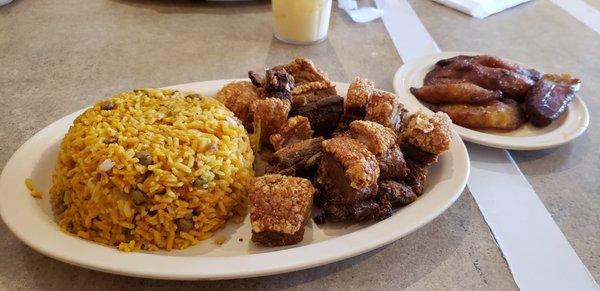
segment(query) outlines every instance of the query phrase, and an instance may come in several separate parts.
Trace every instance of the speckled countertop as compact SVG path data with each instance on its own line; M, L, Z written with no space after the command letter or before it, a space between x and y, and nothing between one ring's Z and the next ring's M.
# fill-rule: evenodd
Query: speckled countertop
M270 3L260 1L226 5L198 1L120 0L56 0L34 1L16 0L11 4L0 8L0 169L4 166L14 151L36 132L59 118L116 92L137 87L152 86L156 87L197 81L241 77L248 68L259 68L284 62L299 54L312 58L336 81L347 81L357 74L373 79L380 88L391 90L393 73L402 64L380 20L358 25L334 8L329 38L325 42L311 46L290 46L272 39ZM317 268L275 276L240 280L181 282L139 279L107 274L72 266L38 254L17 240L0 220L0 289L187 289L191 288L230 289L250 288L271 289L517 289L510 273L470 193L466 189L459 200L447 211L428 225L395 243L360 256ZM524 173L584 263L596 279L600 279L600 157L595 149L600 148L600 125L595 113L600 107L600 49L600 36L547 0L537 0L483 20L474 19L429 1L413 0L411 4L442 50L462 50L488 52L531 64L543 70L571 72L581 78L584 84L581 93L593 115L588 131L574 142L551 150L512 153ZM585 0L599 8L599 0Z

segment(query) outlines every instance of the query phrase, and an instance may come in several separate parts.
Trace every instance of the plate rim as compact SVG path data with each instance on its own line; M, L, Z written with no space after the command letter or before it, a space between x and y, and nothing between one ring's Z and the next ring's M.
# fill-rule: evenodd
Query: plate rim
M577 93L569 105L569 110L572 111L576 106L580 108L577 112L579 113L578 126L566 136L562 138L555 138L550 141L537 143L524 141L523 139L541 136L537 135L523 137L517 137L503 136L467 128L459 125L452 124L456 131L464 140L485 146L503 149L514 150L537 150L553 148L569 143L584 133L589 126L590 118L589 110L581 97ZM425 106L415 97L411 94L406 93L408 89L403 79L410 71L421 68L421 66L415 66L422 62L431 62L431 65L440 58L447 58L459 55L483 55L487 53L463 51L445 51L427 55L410 61L402 65L395 73L393 79L393 87L396 94L402 98L407 98L412 105L429 113L434 112ZM502 57L504 59L526 67L534 67L521 62Z
M439 200L444 203L434 203L434 207L422 214L406 231L391 233L372 239L366 244L361 238L360 243L346 244L340 249L336 243L340 241L354 241L363 237L363 232L381 233L394 223L394 219L388 219L341 236L299 247L262 253L221 257L210 257L196 256L190 257L164 256L142 252L126 253L119 251L114 248L83 240L60 232L57 227L39 226L52 235L61 234L48 239L58 242L68 242L72 239L82 240L75 245L82 247L84 255L90 250L108 254L105 260L94 259L92 254L81 256L77 253L60 252L44 244L44 240L37 240L35 235L23 227L28 224L15 222L15 210L6 205L12 196L29 204L21 207L38 207L37 200L31 197L22 180L16 179L19 173L18 163L36 142L46 140L46 136L62 126L60 122L81 114L88 106L58 119L37 132L16 150L6 164L0 176L0 215L7 227L19 240L43 255L77 266L104 272L135 277L177 280L228 279L253 277L278 274L315 267L338 261L364 253L391 243L426 225L454 204L463 192L470 173L470 160L465 144L453 129L452 157L460 158L460 164L453 160L452 169L453 175L457 175L452 181L456 184L455 191L448 191L447 195L426 200L426 202ZM127 269L134 265L132 261L126 264L110 263L111 258L120 258L124 255L133 257L126 260L140 260L161 261L168 260L177 261L180 265L175 270L145 269L143 271ZM234 264L239 257L246 257L247 261L264 260L273 262L243 271L236 267L235 272L220 272L205 268L198 268L198 265L230 261ZM164 87L169 88L197 86L221 86L231 81L244 79L225 79L188 83ZM303 258L297 262L285 261L289 257ZM337 85L348 86L348 83L333 82ZM52 137L62 141L63 136L56 135ZM194 267L187 271L182 271L182 267ZM16 187L20 187L24 191L17 191ZM6 188L14 190L9 194ZM110 250L104 253L103 248ZM324 256L323 249L328 251ZM41 157L44 153L36 153ZM461 169L453 168L460 165ZM418 205L416 202L410 205Z

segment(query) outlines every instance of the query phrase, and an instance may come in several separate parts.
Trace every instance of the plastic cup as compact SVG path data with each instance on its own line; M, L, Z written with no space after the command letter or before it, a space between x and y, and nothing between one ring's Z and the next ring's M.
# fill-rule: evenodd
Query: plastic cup
M274 34L277 39L287 43L304 45L317 43L327 38L332 4L332 0L272 0L272 6L274 22Z

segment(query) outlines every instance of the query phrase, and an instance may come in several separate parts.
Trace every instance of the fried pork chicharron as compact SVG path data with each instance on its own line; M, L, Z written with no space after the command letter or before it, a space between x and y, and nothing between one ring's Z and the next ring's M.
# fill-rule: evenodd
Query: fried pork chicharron
M320 163L322 155L322 148L321 144L324 139L320 137L311 139L303 140L280 149L275 152L266 170L269 173L275 173L308 178L313 178L317 168Z
M291 91L294 87L294 78L287 72L283 69L267 69L264 76L253 71L249 71L248 75L253 85L254 85L258 88L262 89L261 94L263 98L276 98L292 101L292 95Z
M418 146L413 145L409 142L400 142L400 147L403 154L405 158L424 165L430 165L438 161L438 154L434 154L427 152L423 150Z
M247 131L252 132L253 128L252 124L253 120L253 112L252 110L254 102L260 99L259 93L256 87L250 82L246 81L240 82L233 82L226 85L216 94L216 99L222 103L238 117L242 122Z
M267 150L261 154L267 163L265 176L255 179L251 195L251 217L254 242L269 246L293 244L302 240L304 226L310 213L310 207L313 203L323 211L314 220L319 224L325 221L350 221L383 220L392 215L394 207L405 205L415 201L423 192L428 172L427 166L437 161L439 155L449 149L451 140L450 121L446 114L440 113L430 116L420 111L410 116L394 94L375 89L374 82L357 77L350 86L345 99L338 95L334 84L308 59L300 58L289 63L266 70L264 75L252 71L248 74L251 82L228 86L241 90L253 90L254 94L246 106L232 107L246 115L255 130L259 130L262 143L271 143L274 153ZM454 84L443 79L440 84L413 90L417 94L424 94L441 102L460 95L458 102L483 103L501 98L501 94L472 84ZM235 97L223 98L232 103ZM472 94L463 98L464 91ZM473 60L465 59L477 65Z
M449 117L444 113L438 112L432 115L427 114L422 111L419 111L407 117L404 123L402 135L401 133L402 142L407 142L426 152L433 154L440 154L446 151L450 148L451 140L451 131L450 127L451 121Z
M375 157L364 145L357 141L348 137L337 137L322 142L324 153L317 177L317 181L323 188L331 201L336 203L349 204L369 198L374 197L377 191L377 180L380 174L378 164Z
M296 85L292 91L293 97L293 107L295 110L297 106L302 106L327 97L337 95L334 84L328 78L325 73L318 69L310 59L304 58L298 58L287 64L274 67L273 69L278 70L284 69L293 76Z
M332 95L309 103L305 105L294 108L291 115L298 115L306 117L309 121L312 128L318 136L330 136L338 125L343 113L343 105L344 99L337 95Z
M375 90L374 83L372 81L358 77L356 77L354 81L350 84L345 100L344 105L345 116L348 121L363 119L366 113L366 109L367 103Z
M294 77L295 83L297 86L309 83L316 82L320 82L331 83L325 74L315 66L311 59L300 57L287 64L277 66L272 69L284 69Z
M361 221L373 219L374 214L380 206L372 199L368 199L349 204L338 204L328 203L323 207L324 213L329 220L334 221Z
M380 206L373 200L377 194L377 181L379 177L379 168L375 156L361 143L347 136L342 136L323 141L324 153L318 173L316 181L323 190L324 202L323 211L328 220L335 221L354 220L352 221L370 220Z
M311 60L304 58L298 58L287 64L277 66L272 69L267 71L285 72L290 75L285 80L293 80L293 86L288 86L291 90L291 116L303 116L307 118L316 135L321 136L330 136L336 128L343 113L343 98L338 95L334 83L329 80L326 75L317 68ZM255 83L261 83L261 78L257 74L249 74Z
M275 151L303 140L310 139L313 134L309 120L303 116L296 116L289 118L285 124L279 128L277 132L270 136L270 140L273 147Z
M309 218L312 205L313 197L316 191L310 181L306 179L275 174L276 175L267 175L254 179L252 187L250 191L250 214L252 229L252 241L267 246L278 246L295 244L303 240L304 228Z
M350 186L356 189L370 186L375 183L379 176L379 172L374 155L363 145L356 140L345 137L341 137L339 138L333 138L322 142L322 145L327 156L335 159L344 170L345 176L348 180Z
M349 124L349 133L351 137L365 145L369 151L375 155L380 169L380 179L401 178L405 176L407 170L403 155L397 142L397 137L393 130L377 123L369 121L356 120Z
M271 135L277 132L277 130L287 122L288 117L291 107L290 101L276 98L268 98L255 101L253 119L254 126L260 128L260 140L264 143L268 143Z
M403 115L406 111L395 94L378 90L371 95L367 103L366 113L364 119L367 120L376 122L397 132L399 132L402 124L402 119Z
M412 203L417 199L417 195L409 185L402 181L388 180L382 180L379 184L379 190L378 197L383 200L392 204L406 205Z
M407 158L407 163L408 171L407 175L404 181L415 192L418 197L423 193L425 187L425 183L429 172L427 166L411 160Z

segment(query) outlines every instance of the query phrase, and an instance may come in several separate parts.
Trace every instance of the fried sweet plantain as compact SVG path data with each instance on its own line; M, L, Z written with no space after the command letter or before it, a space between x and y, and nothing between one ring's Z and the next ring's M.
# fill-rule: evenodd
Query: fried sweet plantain
M438 61L436 65L440 66L444 66L451 63L455 61L467 59L468 60L472 60L480 65L492 68L496 68L505 69L516 73L524 76L530 78L535 81L539 80L541 77L541 73L534 69L528 69L524 68L517 64L499 57L490 55L484 55L470 56L460 55L455 57Z
M438 104L439 103L447 103L456 104L460 103L467 104L481 104L500 99L502 98L502 92L498 90L493 91L485 89L472 83L459 83L455 84L446 84L426 85L420 88L411 87L410 92L420 100L430 103Z
M442 111L449 115L454 123L469 128L488 129L511 130L519 128L525 121L524 113L521 107L513 100L508 99L503 102L499 101L493 101L484 105L451 104L435 105L432 109L436 111Z
M438 66L428 73L423 81L425 85L445 84L466 83L472 83L486 89L494 91L498 90L502 91L503 97L521 101L535 82L532 78L517 73L506 69L486 67L469 59L459 59L444 66Z
M566 109L580 87L581 81L567 74L561 75L554 74L552 75L546 75L539 81L538 81L528 93L525 100L525 111L531 123L541 127L549 125L554 120L558 118Z

